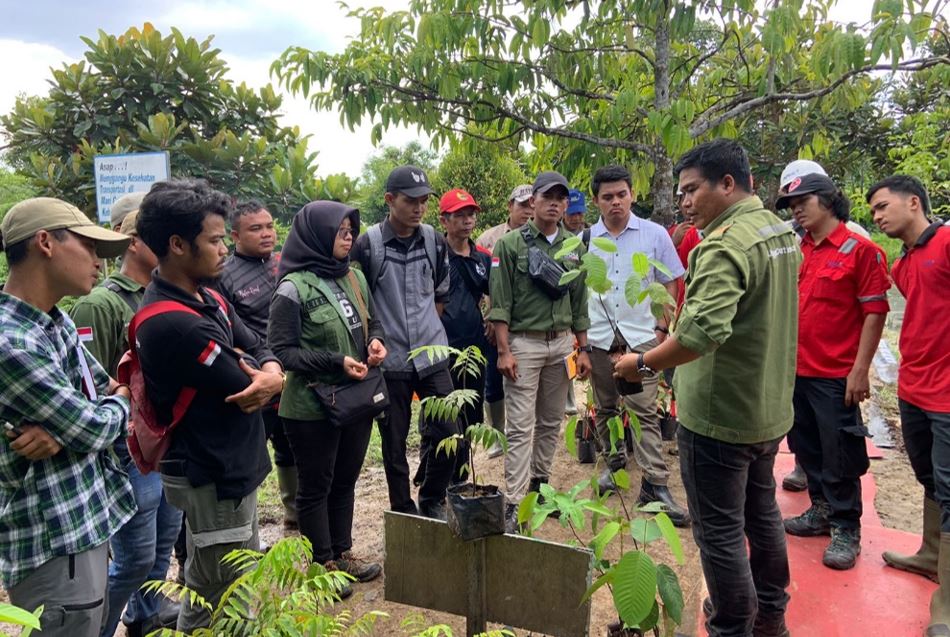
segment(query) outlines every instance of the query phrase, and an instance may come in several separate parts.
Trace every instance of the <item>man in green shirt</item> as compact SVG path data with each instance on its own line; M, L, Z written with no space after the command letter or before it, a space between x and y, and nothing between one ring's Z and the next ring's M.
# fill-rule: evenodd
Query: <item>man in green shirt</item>
M165 580L172 548L181 527L181 512L166 501L158 471L142 476L131 457L123 434L114 444L114 450L129 478L138 508L138 512L109 539L112 557L108 572L108 607L102 635L111 637L115 632L121 615L130 636L143 635L167 625L175 626L179 605L157 594L143 594L139 589L147 580ZM137 207L143 197L137 197L132 210L118 222L121 233L131 237L119 270L74 305L71 315L86 348L112 376L116 375L119 360L128 348L128 325L140 304L157 262L155 255L139 237L137 230Z
M675 384L681 428L678 440L682 475L710 598L705 605L709 637L725 635L786 636L785 616L789 571L782 518L775 499L774 462L780 440L791 429L797 338L797 276L801 259L795 235L751 193L751 172L745 150L734 141L719 139L698 146L682 157L676 167L684 213L705 236L691 254L686 279L686 297L670 339L649 352L624 356L615 366L615 374L631 381L677 365Z
M509 447L505 462L509 522L513 519L519 502L529 490L538 490L540 484L548 482L569 385L565 358L572 354L575 336L580 350L577 360L577 376L584 379L590 371L586 330L589 326L586 285L576 279L562 292L546 293L528 274L529 251L536 248L565 270L579 267L582 246L560 259L554 258L565 241L574 236L559 225L568 204L568 187L566 179L556 171L539 173L533 185L532 205L535 213L534 220L500 238L494 248L490 281L491 309L487 318L493 323L498 352L497 368L504 377L505 404L507 415L506 431Z

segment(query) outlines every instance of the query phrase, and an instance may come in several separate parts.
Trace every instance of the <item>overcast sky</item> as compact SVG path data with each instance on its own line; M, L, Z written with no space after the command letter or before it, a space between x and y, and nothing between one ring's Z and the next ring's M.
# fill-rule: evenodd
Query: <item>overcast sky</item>
M0 38L0 113L9 112L18 93L46 94L50 66L80 59L86 45L78 38L84 35L95 39L98 28L114 35L148 21L165 34L171 25L200 40L214 33L214 43L231 69L229 79L258 87L268 82L269 64L291 44L333 52L343 50L348 37L359 33L359 21L347 16L334 0L206 0L202 1L154 0L145 3L61 0L3 0ZM313 134L310 147L319 151L319 174L342 172L357 176L365 159L374 152L367 125L352 133L340 125L337 112L313 112L305 99L286 96L282 110L287 125L299 125L304 132ZM867 22L871 0L840 0L831 17L842 22ZM400 145L419 137L414 128L387 132L382 143ZM394 0L351 0L350 5L405 7L405 3Z

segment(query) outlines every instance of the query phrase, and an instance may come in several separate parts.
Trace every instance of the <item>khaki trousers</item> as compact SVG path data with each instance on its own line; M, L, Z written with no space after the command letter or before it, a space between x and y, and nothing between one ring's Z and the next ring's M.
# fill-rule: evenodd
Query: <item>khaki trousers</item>
M512 333L509 339L509 346L517 364L517 380L504 379L505 405L507 418L506 430L509 446L505 459L505 474L508 500L517 504L526 495L530 478L550 478L550 472L558 442L560 427L564 414L569 382L564 359L573 349L574 337L569 333L550 341Z
M641 440L634 448L634 458L648 483L660 486L667 485L669 477L669 470L662 453L662 441L659 416L657 409L658 375L642 379L643 389L641 393L621 397L617 391L613 375L613 365L609 358L608 351L594 347L590 355L596 414L596 427L600 449L612 471L624 468L627 462L626 449L622 441L618 442L616 452L610 454L610 439L607 421L614 416L622 416L621 407L630 408L639 420L642 433ZM654 339L633 348L634 352L646 352L658 344Z

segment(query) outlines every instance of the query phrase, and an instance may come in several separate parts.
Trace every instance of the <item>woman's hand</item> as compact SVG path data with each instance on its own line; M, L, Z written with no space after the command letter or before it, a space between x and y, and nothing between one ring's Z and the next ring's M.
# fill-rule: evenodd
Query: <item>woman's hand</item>
M387 350L380 340L375 338L368 344L368 359L367 364L371 367L376 367L380 365L387 356Z
M343 363L343 369L347 376L355 380L362 380L366 375L368 371L367 365L358 361L351 357L345 356Z

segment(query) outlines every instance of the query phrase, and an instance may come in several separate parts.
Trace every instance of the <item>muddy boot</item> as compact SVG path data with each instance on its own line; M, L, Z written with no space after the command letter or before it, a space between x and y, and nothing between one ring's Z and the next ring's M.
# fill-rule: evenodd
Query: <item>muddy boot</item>
M938 576L941 583L938 589L933 593L930 604L930 623L925 633L925 637L950 637L950 533L941 533L940 538L938 561Z
M793 471L786 475L783 479L782 484L782 488L787 491L798 492L804 491L807 487L807 477L799 463L796 461Z
M353 590L349 582L343 582L338 584L336 591L341 601L346 599L353 595ZM336 561L330 560L323 563L324 568L328 573L337 571L346 572L345 570L338 565Z
M285 530L294 530L298 529L298 525L296 505L296 498L298 486L298 478L296 466L285 467L277 466L276 468L280 497L284 511L284 518L283 525Z
M360 559L354 556L351 551L346 551L337 557L335 561L338 569L351 575L359 582L364 583L374 580L382 574L382 567L379 563Z
M923 509L923 529L920 548L914 555L903 555L890 551L884 551L883 556L885 563L891 567L921 575L938 582L937 567L940 538L940 529L941 513L939 505L933 500L925 497Z
M504 400L488 403L488 411L492 427L504 433L506 420L506 413ZM495 458L504 454L504 450L500 444L493 444L488 451L489 458Z
M860 536L860 529L853 529L837 527L831 527L831 541L823 555L823 564L830 568L838 570L848 570L853 568L861 551Z

